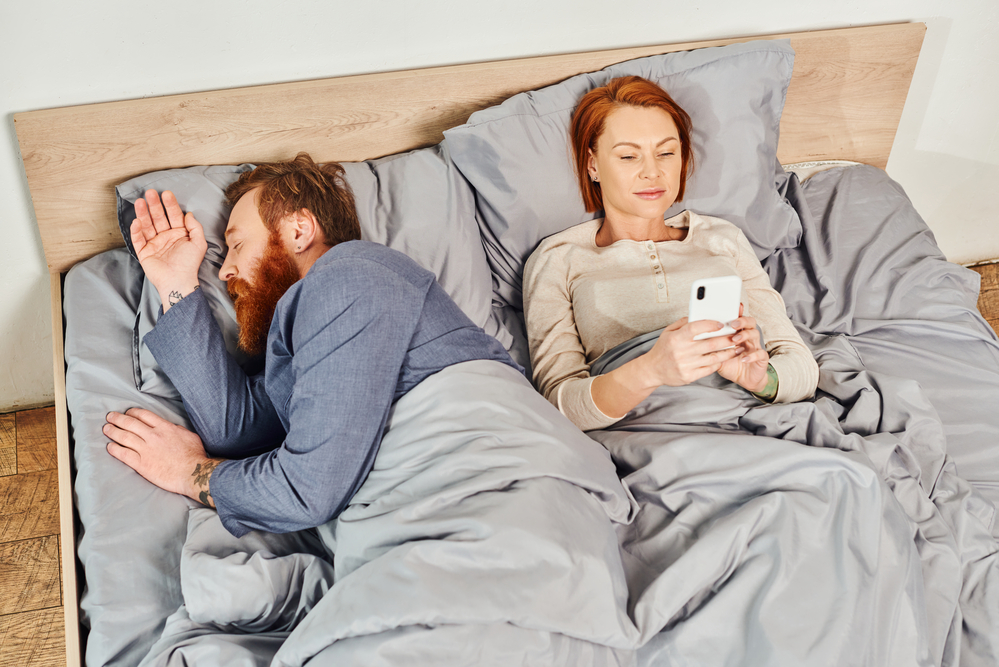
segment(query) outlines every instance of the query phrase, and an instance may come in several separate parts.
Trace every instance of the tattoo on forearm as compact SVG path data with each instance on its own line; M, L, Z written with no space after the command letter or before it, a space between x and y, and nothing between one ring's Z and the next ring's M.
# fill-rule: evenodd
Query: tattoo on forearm
M772 402L776 397L778 391L779 383L778 377L776 372L772 365L768 364L767 373L767 382L764 388L759 392L753 392L754 395L767 402Z
M192 477L195 485L198 489L198 500L203 504L209 507L214 507L214 503L210 491L209 483L211 475L214 470L224 459L209 459L202 463L197 463L192 473Z
M181 300L186 297L178 291L174 290L168 294L168 302L171 307L177 304ZM196 285L192 291L192 293L200 288L200 285Z

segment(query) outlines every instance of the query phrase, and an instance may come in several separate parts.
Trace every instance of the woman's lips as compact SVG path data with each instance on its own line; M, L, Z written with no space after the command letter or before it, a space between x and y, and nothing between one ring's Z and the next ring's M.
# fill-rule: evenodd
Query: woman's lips
M653 200L657 199L663 195L664 190L660 189L647 189L635 193L637 197L647 200Z

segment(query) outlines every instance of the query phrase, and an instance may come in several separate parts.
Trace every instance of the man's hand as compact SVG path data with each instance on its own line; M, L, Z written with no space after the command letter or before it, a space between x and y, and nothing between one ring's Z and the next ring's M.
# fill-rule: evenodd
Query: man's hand
M136 218L130 226L130 237L138 259L147 277L160 294L164 312L198 287L198 270L207 250L207 245L202 226L191 213L183 213L174 195L168 191L163 192L162 200L155 190L148 190L143 197L135 201Z
M208 506L215 507L210 491L209 484L211 473L225 459L209 458L198 435L182 427L175 425L144 409L132 408L125 413L109 412L102 432L113 441L107 444L108 453L132 468L150 482L165 490L187 496Z

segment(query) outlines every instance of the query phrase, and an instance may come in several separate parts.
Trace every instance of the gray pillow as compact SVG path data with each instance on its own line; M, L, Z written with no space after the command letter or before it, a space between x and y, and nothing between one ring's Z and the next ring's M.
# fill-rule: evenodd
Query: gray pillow
M237 346L238 332L233 305L228 296L225 283L218 276L226 251L224 232L228 221L229 209L224 194L225 188L253 166L246 164L237 166L203 166L154 172L136 177L116 187L118 222L130 254L136 255L130 239L129 227L135 218L134 202L149 189L174 192L183 211L190 211L203 226L208 247L205 259L199 269L199 281L216 320L221 328L228 352L241 364L247 363L247 357ZM138 390L160 397L179 400L179 393L155 361L152 354L142 342L143 337L154 327L160 311L161 303L158 293L149 282L144 280L133 329L133 372Z
M595 73L579 75L543 89L516 95L500 105L472 114L467 123L445 132L445 143L456 166L474 187L483 239L500 302L521 310L521 278L524 263L541 239L599 215L585 212L573 168L568 138L568 121L581 95L622 75L639 75L661 84L692 117L696 170L687 183L685 200L669 208L667 217L686 209L723 218L741 227L761 260L778 248L796 246L802 232L799 219L778 188L787 181L776 157L780 118L795 56L788 40L752 42L656 56L618 64Z
M443 288L476 325L489 330L492 290L491 275L475 218L475 197L468 183L452 164L444 146L438 145L406 153L360 163L343 163L349 184L354 192L363 238L403 252L434 274Z
M441 285L475 324L494 334L501 333L491 313L492 279L475 220L474 196L467 182L451 163L443 146L432 147L361 163L344 163L347 180L354 192L363 238L401 251L435 274ZM116 187L119 226L132 256L129 227L135 217L134 202L148 189L173 191L183 210L192 212L204 227L208 249L198 277L225 338L228 351L242 364L248 360L236 347L238 332L234 310L218 274L226 252L224 235L229 213L223 190L252 164L233 166L201 166L152 172L134 178ZM157 291L145 283L136 318L133 351L136 385L142 391L169 398L179 397L141 340L154 326L161 306Z

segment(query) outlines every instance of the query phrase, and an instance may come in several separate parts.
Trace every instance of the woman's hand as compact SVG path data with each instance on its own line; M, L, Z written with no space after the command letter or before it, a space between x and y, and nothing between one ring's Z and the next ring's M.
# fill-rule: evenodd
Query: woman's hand
M641 358L649 367L655 386L684 386L720 370L727 363L731 363L740 352L739 348L733 346L732 336L720 336L703 340L693 340L696 335L716 331L721 328L721 324L710 321L702 321L688 322L688 318L682 318L664 329L653 348Z
M732 342L738 346L739 354L723 363L718 370L720 376L754 393L761 393L767 384L767 370L769 363L769 355L762 347L755 318L743 315L743 308L740 304L740 317L729 323L737 332L730 337Z
M183 213L174 195L168 191L163 192L162 201L156 190L148 190L143 197L135 201L136 218L130 226L130 237L137 257L147 277L160 294L164 312L198 287L198 271L207 250L207 245L202 226L191 213Z
M688 322L686 317L665 328L650 351L610 372L595 378L591 385L591 395L597 408L609 417L620 418L645 399L659 386L683 386L718 371L727 363L738 363L737 355L741 354L741 349L732 340L733 335L716 337L703 340L694 340L695 335L720 330L721 324L710 321ZM764 363L764 377L767 371Z

